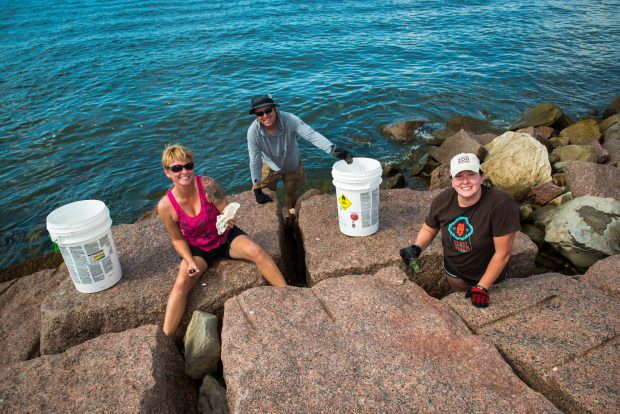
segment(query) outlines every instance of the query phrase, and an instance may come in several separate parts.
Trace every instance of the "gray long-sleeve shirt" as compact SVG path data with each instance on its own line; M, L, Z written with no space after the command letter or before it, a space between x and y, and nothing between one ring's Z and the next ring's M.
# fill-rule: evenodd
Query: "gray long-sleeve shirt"
M295 138L297 134L328 154L333 154L335 147L329 140L306 124L298 116L282 111L277 111L277 132L269 136L256 118L249 128L247 134L248 148L250 163L251 178L253 183L262 183L262 162L266 163L269 168L275 171L279 171L284 174L290 173L296 170L299 164L300 152Z

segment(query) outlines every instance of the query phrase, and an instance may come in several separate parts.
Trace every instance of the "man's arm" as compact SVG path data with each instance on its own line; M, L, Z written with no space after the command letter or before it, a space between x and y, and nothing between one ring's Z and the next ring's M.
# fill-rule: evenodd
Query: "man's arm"
M483 275L478 284L480 286L488 290L499 276L507 264L511 256L514 241L517 231L498 237L493 237L495 252L490 261Z
M253 189L257 189L261 187L262 177L262 163L261 150L257 142L256 137L256 128L253 124L248 130L247 135L247 140L249 159L249 164L251 176L253 187Z

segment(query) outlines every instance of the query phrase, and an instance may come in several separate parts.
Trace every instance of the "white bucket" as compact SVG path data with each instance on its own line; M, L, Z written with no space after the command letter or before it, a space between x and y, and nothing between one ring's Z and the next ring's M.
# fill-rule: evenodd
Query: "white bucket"
M84 200L71 203L58 208L50 213L47 217L47 228L53 242L57 243L75 286L78 291L85 293L92 293L104 290L112 286L120 280L122 273L118 256L110 229L112 223L108 208L102 201L94 200Z
M381 182L382 169L379 161L368 158L353 158L352 164L348 164L343 160L336 162L333 166L332 170L333 184L336 189L339 227L341 232L349 236L366 236L374 233L378 230L379 222L379 186Z

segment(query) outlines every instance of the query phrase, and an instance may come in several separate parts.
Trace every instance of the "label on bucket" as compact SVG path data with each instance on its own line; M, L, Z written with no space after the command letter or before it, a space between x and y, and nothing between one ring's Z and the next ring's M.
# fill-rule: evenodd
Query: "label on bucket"
M353 236L363 236L373 234L378 229L379 213L379 189L363 192L347 192L346 194L337 189L338 203L338 218L341 231L345 234Z
M87 284L96 283L104 280L108 275L114 271L114 260L116 256L109 232L100 238L85 244L74 246L68 246L60 245L60 250L74 283L79 284Z

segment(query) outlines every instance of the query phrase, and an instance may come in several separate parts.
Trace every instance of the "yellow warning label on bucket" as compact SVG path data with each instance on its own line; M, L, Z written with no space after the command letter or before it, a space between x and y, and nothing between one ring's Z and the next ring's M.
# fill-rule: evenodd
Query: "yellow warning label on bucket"
M352 203L351 202L343 193L338 199L338 201L343 210L345 210L350 207Z

